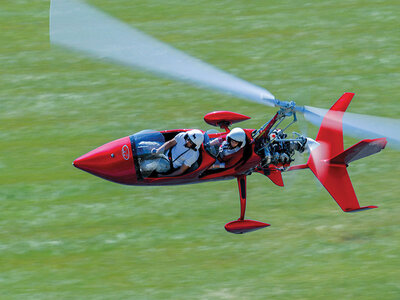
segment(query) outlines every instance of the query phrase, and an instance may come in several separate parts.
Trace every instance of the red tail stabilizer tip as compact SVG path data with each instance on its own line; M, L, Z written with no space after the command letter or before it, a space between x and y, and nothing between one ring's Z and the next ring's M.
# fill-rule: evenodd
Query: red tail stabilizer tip
M342 120L344 113L351 101L354 95L353 93L345 93L332 107L325 116L321 124L316 140L320 145L311 152L307 165L322 184L334 199L344 212L353 212L375 208L378 206L370 206L360 207L359 203L346 168L350 162L357 160L376 153L380 151L385 147L387 142L385 138L381 138L372 140L364 140L356 144L344 151L343 142L343 129Z

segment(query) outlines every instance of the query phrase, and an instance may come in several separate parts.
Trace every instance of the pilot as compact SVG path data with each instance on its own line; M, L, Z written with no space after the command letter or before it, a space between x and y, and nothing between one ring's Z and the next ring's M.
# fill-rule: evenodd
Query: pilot
M216 162L209 168L212 169L225 168L227 162L233 157L229 157L236 153L243 148L246 144L246 134L242 128L234 128L228 134L225 141L223 141L219 148ZM215 139L210 142L211 146L221 142L221 139Z
M153 155L162 154L166 153L165 159L161 159L155 170L159 173L160 176L170 176L168 177L178 176L186 172L199 158L199 150L204 140L204 134L199 130L195 129L177 134L175 137L158 148L155 148L151 151Z

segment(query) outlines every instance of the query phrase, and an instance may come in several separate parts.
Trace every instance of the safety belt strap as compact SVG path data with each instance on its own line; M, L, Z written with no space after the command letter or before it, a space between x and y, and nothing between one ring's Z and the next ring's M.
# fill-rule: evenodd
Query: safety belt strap
M176 158L173 161L172 158L172 149L169 150L168 156L170 163L170 168L173 169L174 167L173 168L173 163L183 155L192 149L190 149L190 148L188 149L182 153Z

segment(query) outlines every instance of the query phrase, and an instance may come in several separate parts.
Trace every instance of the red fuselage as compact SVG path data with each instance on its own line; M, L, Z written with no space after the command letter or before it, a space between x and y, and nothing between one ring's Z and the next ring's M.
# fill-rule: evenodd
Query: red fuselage
M129 136L110 142L95 149L76 159L72 164L76 167L97 176L117 183L131 185L167 185L186 184L202 182L212 180L221 180L232 179L241 175L246 174L260 163L261 158L254 153L254 145L251 138L252 129L245 129L249 142L244 151L239 152L234 161L228 164L226 168L217 170L208 170L214 163L217 159L206 150L203 144L200 149L200 157L195 168L191 168L187 173L176 177L143 177L140 170L137 145L137 141L134 135ZM156 132L168 140L172 138L180 132L188 130L182 129L180 130L171 130ZM209 137L213 138L226 136L227 132L210 134Z

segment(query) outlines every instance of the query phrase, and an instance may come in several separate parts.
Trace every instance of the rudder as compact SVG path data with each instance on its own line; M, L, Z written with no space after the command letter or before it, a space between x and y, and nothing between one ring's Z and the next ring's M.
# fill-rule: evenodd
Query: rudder
M331 108L325 116L321 124L316 140L320 145L310 153L307 165L322 184L334 199L344 212L352 212L375 208L378 206L368 206L362 207L360 206L346 168L349 162L377 153L386 146L386 139L364 140L351 147L344 151L343 140L343 131L342 118L355 93L345 93Z

